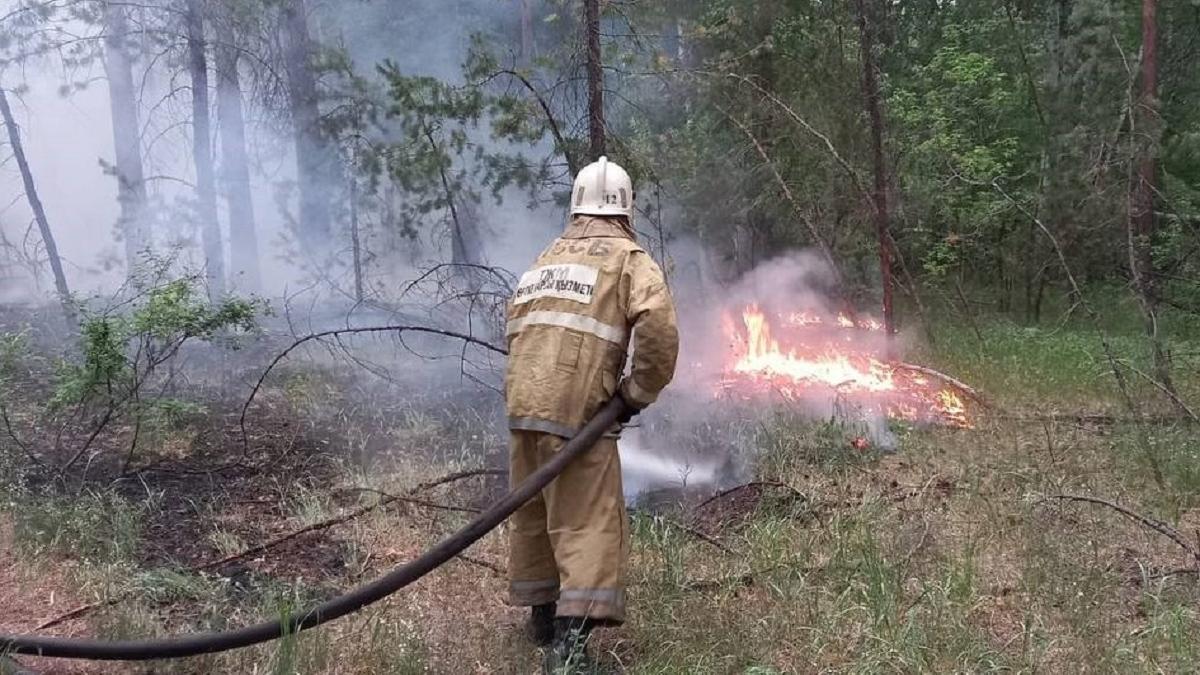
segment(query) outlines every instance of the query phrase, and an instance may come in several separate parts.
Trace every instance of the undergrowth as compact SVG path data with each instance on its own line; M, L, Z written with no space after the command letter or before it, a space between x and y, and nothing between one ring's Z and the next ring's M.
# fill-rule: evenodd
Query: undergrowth
M713 420L682 443L728 443L747 479L770 483L756 498L728 508L705 539L679 525L689 512L634 512L629 623L597 634L596 650L623 672L646 673L1114 672L1195 672L1200 666L1200 579L1185 570L1192 562L1178 545L1108 508L1050 500L1057 493L1103 497L1190 533L1200 528L1200 442L1194 425L1163 417L1170 408L1141 384L1137 390L1147 421L1122 409L1092 326L1073 320L1056 329L1034 329L980 317L981 341L968 326L948 326L917 360L964 379L997 403L995 410L974 409L975 428L864 427L845 415L814 421L779 408L739 411L738 420ZM99 635L128 636L227 628L281 615L380 574L415 555L465 520L465 514L411 505L382 510L328 532L339 559L313 580L270 573L271 567L317 543L257 556L217 575L144 562L145 524L162 496L98 489L58 497L22 487L9 490L4 511L28 568L70 559L72 590L88 598L131 597L94 614L82 625ZM240 521L235 505L198 504L208 526L204 539L212 556L234 554L276 533L309 525L479 461L478 447L504 447L487 410L430 395L364 406L333 370L291 367L263 396L302 415L304 429L346 429L334 477L295 476L268 484ZM386 603L317 630L240 652L136 667L131 672L385 673L532 672L539 657L522 633L523 612L504 607L504 577L457 560ZM1185 354L1200 352L1187 334L1173 341L1180 392L1195 392L1200 383ZM1139 324L1105 326L1124 359L1141 360ZM479 504L480 483L426 494L432 504ZM478 559L503 567L506 545L501 531L469 551ZM896 442L894 455L850 442L863 434Z

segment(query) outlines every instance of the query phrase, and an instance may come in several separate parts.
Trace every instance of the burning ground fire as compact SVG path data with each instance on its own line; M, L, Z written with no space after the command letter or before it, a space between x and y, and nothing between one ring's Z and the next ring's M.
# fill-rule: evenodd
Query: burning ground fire
M723 394L745 397L775 394L789 401L811 400L831 394L867 412L876 411L892 418L970 428L972 424L963 401L955 389L939 386L926 377L881 360L869 346L872 341L860 339L860 331L882 331L883 325L872 319L851 319L845 315L829 318L814 313L799 312L778 316L783 326L780 333L788 343L786 349L774 335L767 314L754 304L743 310L741 325L727 319L726 326L733 340L733 348L722 384Z

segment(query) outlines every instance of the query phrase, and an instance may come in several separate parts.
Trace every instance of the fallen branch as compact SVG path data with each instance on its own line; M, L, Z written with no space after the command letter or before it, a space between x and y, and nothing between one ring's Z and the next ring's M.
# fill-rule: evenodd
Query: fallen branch
M114 605L128 598L130 594L126 593L106 600L87 604L79 606L65 613L59 615L42 623L35 627L34 631L40 631L55 626L83 615L100 608Z
M423 506L444 508L443 506L396 495L391 495L342 516L327 519L273 539L267 542L221 558L192 566L186 569L187 572L202 572L265 551L309 533L347 522L395 501L403 501ZM117 604L131 597L133 593L127 592L112 598L80 606L44 622L36 627L34 631L40 631L79 617L97 609ZM474 469L453 473L434 480L419 484L409 491L410 495L471 477L490 475L503 475L505 471L494 469ZM489 563L473 559L467 561L503 573ZM466 561L466 556L458 556Z
M983 406L990 408L994 406L985 397L972 387L953 377L946 374L930 368L918 365L902 362L892 364L894 368L915 372L935 378L943 381L957 389Z
M404 497L392 495L380 499L374 503L363 506L346 514L328 519L299 529L271 540L217 560L208 562L190 569L190 571L201 571L211 569L270 549L309 533L329 528L358 518L365 514L397 501L411 501ZM409 493L414 494L442 485L475 476L504 474L503 470L489 469L478 469L459 472L416 486Z
M481 513L480 509L469 507L436 503L412 497L397 495L373 488L363 487L354 487L340 490L344 492L353 492L374 494L390 502L399 502L411 504L431 509L465 513Z
M1187 552L1193 559L1195 572L1200 575L1200 549L1190 543L1178 530L1166 523L1157 519L1140 514L1112 501L1094 497L1066 494L1059 494L1046 497L1042 501L1051 500L1070 501L1094 504L1104 506L1114 510L1130 519L1167 537Z
M683 532L728 554L736 556L736 552L730 547L719 540L693 527L673 519L663 518L663 522L682 531Z
M1158 389L1172 401L1176 405L1177 409L1185 413L1194 422L1200 422L1200 418L1195 411L1190 408L1171 388L1155 378L1126 362L1122 362L1123 365Z
M473 565L487 569L502 577L507 575L506 569L488 561L463 554L459 554L457 558L462 561Z
M434 480L419 484L412 489L409 493L421 492L450 483L459 481L468 478L482 476L504 476L508 474L507 470L501 469L469 469L447 475Z

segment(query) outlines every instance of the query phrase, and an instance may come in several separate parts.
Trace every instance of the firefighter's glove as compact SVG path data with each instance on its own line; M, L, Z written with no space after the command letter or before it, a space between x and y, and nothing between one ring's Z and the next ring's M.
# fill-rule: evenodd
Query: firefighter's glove
M621 400L623 404L623 412L617 420L621 426L625 426L629 425L633 418L640 413L642 409L632 404L618 391L618 396Z

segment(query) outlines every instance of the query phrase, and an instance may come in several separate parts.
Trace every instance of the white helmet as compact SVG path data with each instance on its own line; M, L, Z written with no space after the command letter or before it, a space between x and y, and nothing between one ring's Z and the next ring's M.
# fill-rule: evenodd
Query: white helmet
M584 167L576 176L573 187L571 203L571 215L581 214L603 216L624 216L632 220L634 210L633 201L634 196L631 179L623 168L602 156L599 160Z

